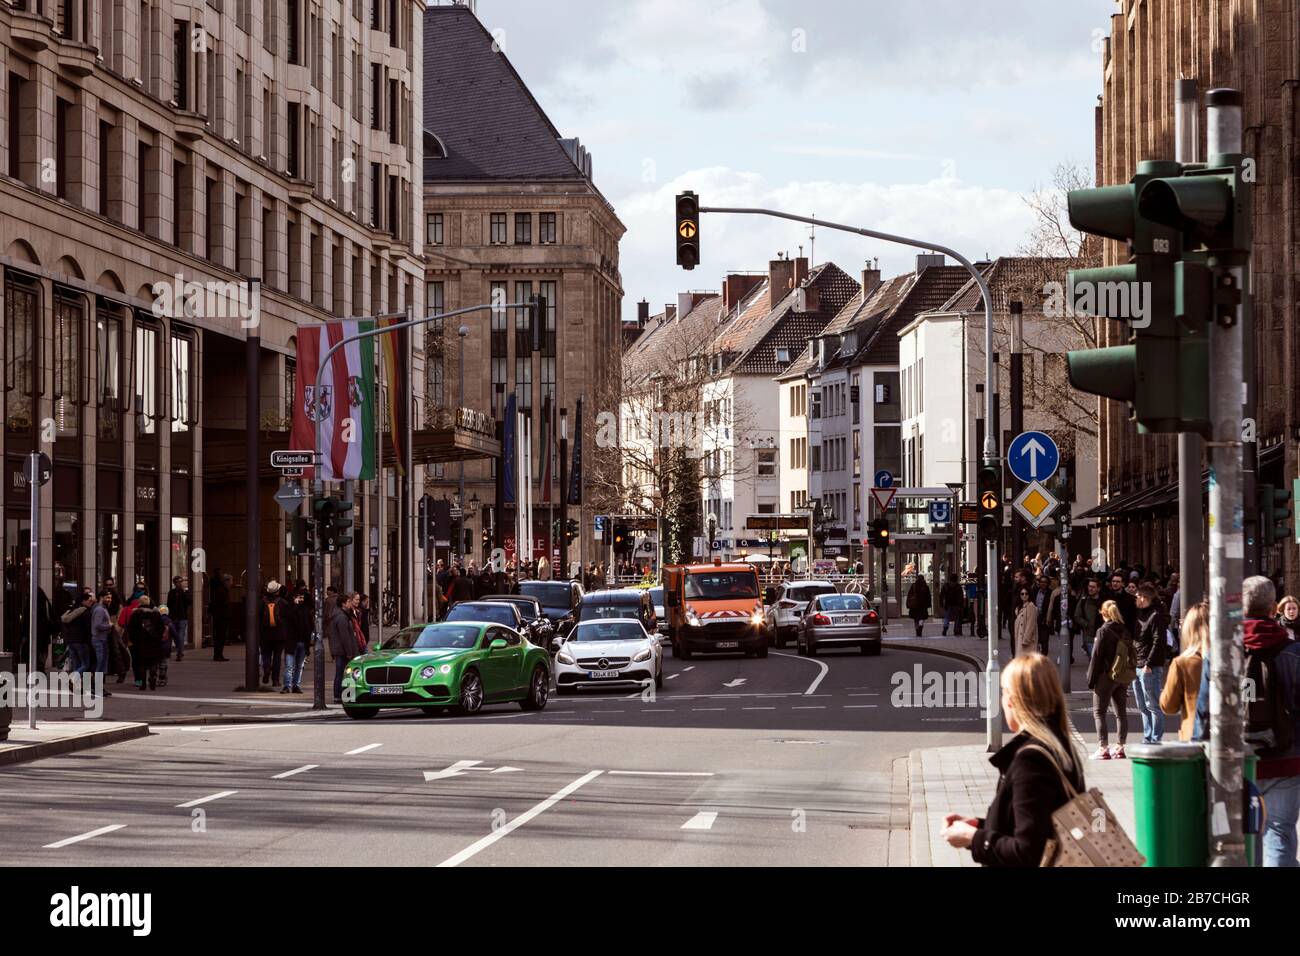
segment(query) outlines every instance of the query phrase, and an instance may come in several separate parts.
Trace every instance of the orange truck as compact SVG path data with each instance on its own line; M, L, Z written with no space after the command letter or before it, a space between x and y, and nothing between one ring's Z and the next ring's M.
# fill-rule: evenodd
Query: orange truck
M674 658L690 659L693 653L739 651L748 656L766 657L768 646L758 575L753 565L745 563L725 563L716 558L712 564L668 565L663 568L664 605Z

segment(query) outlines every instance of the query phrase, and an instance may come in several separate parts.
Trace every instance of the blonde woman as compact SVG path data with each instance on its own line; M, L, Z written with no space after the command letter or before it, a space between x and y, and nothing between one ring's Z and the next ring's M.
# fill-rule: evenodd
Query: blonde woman
M1070 799L1061 779L1063 775L1077 791L1085 790L1081 762L1072 745L1067 706L1054 663L1039 653L1030 653L1011 660L1001 676L1001 706L1014 737L989 760L1000 772L998 787L985 819L965 818L958 814L947 814L942 835L951 846L970 849L975 861L987 866L1038 866L1053 828L1052 814Z
M1101 606L1102 625L1095 637L1087 674L1087 684L1093 695L1093 708L1096 731L1099 739L1098 750L1092 755L1092 759L1124 759L1128 727L1126 707L1128 688L1135 675L1132 664L1135 659L1132 640L1123 622L1123 614L1115 600L1107 600ZM1117 721L1118 745L1112 750L1108 748L1107 713L1113 707ZM1114 664L1121 645L1126 649L1130 673L1117 675L1122 679L1116 680Z
M1190 741L1192 737L1203 664L1203 652L1208 642L1209 620L1209 604L1203 601L1188 610L1181 623L1181 653L1171 661L1166 683L1160 697L1160 708L1164 714L1172 716L1182 714L1179 736L1179 741Z

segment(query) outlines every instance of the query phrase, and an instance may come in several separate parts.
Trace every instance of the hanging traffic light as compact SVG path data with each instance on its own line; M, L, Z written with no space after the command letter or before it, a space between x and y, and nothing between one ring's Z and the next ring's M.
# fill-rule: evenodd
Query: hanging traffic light
M676 200L676 224L677 264L687 270L692 270L700 263L699 222L699 209L698 198L695 193L688 191L677 195Z
M578 520L570 518L566 521L565 530L565 538L570 544L576 539L579 528Z
M333 541L335 547L339 548L351 545L353 541L352 535L339 533L351 528L354 522L348 515L353 511L354 506L352 502L341 500L335 500L335 513L333 523L334 534Z
M1291 532L1292 507L1290 490L1270 484L1259 484L1258 498L1262 512L1262 540L1265 547L1270 547L1280 542L1285 542Z
M996 539L1000 536L1003 523L1003 508L1002 504L1003 476L1000 463L986 463L979 469L977 486L979 515L978 528L981 535L988 539Z
M890 544L890 530L888 517L882 516L872 520L870 527L869 542L873 548L887 548Z

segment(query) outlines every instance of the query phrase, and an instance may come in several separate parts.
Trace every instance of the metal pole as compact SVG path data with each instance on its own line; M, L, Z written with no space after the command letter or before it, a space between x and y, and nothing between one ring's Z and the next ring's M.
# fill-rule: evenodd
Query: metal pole
M412 337L409 331L398 335L397 343L402 346L397 361L401 370L400 383L404 390L395 397L402 411L401 421L393 424L401 427L401 449L398 461L401 471L401 501L399 541L402 558L398 576L399 584L398 627L409 626L413 620L412 614L416 566L413 527L414 518L413 425ZM407 322L412 318L412 309L409 304L406 311ZM382 605L380 617L382 623Z
M952 257L970 273L981 293L984 315L985 387L985 418L990 424L995 423L993 345L993 327L990 294L983 276L968 259L946 246L892 234L761 208L702 207L699 212L765 215L862 235L885 241L938 252ZM996 640L997 636L996 619L997 604L996 589L998 566L996 541L989 541L986 545L988 560L986 585L989 593L989 625L988 658L986 666L986 691L990 704L988 708L987 734L990 747L1001 742L1001 716L991 704L1000 695ZM999 455L999 437L996 429L989 427L984 436L983 458L985 463L997 463Z
M246 396L245 451L246 485L245 493L246 563L244 605L245 690L252 691L258 689L260 664L257 597L260 583L260 513L258 443L260 424L260 337L257 325L247 331L245 355L246 361Z
M1209 330L1211 440L1207 443L1210 471L1209 483L1210 703L1211 731L1209 750L1210 865L1245 866L1242 803L1244 745L1240 682L1243 672L1242 615L1242 588L1244 557L1241 419L1243 410L1243 334L1245 299L1249 292L1249 255L1233 255L1210 258L1219 289L1230 292L1233 285L1242 294L1236 306L1219 307ZM1208 153L1210 166L1238 165L1242 161L1242 125L1241 94L1234 89L1216 89L1207 92Z
M34 684L38 666L37 656L38 650L39 573L40 565L40 507L39 503L40 485L40 459L38 451L28 455L29 469L30 512L29 557L29 599L27 689L28 729L36 730Z
M1023 326L1022 302L1013 300L1009 304L1011 319L1010 393L1010 430L1013 435L1019 435L1023 430L1024 383ZM1011 528L1011 555L1014 567L1021 567L1026 547L1026 535L1025 522L1018 509L1013 508ZM1024 484L1012 475L1012 489L1014 495L1018 495Z
M1180 607L1186 610L1204 598L1204 559L1202 469L1205 442L1199 433L1181 433L1178 439L1179 506L1179 575ZM1175 159L1181 163L1197 162L1199 149L1198 128L1197 80L1181 79L1176 82L1175 135Z
M403 318L402 322L392 325L373 328L342 339L327 349L317 370L314 395L319 394L325 369L336 352L352 342L460 315L497 307L492 303L464 307L444 313L438 313L415 319L405 319L406 313L391 313L370 318ZM314 692L313 709L324 709L326 705L323 662L324 564L319 540L313 562L314 581L314 649L317 665L314 669ZM314 447L313 496L323 494L321 442L322 435L320 417L314 415ZM528 303L514 303L504 308L528 308ZM383 491L377 486L376 498L382 505Z
M559 451L559 491L560 517L559 539L561 580L569 580L571 576L569 572L568 541L567 526L568 520L568 477L567 456L568 448L567 425L567 408L561 407L559 412L560 428Z
M1058 670L1063 690L1067 695L1071 690L1071 665L1073 646L1067 623L1069 597L1067 563L1068 553L1065 538L1060 536L1057 544L1059 587L1057 642Z
M455 551L459 555L462 569L465 565L464 542L465 518L465 468L463 459L459 464L457 508L458 506L457 536ZM465 387L464 378L464 357L465 339L470 332L469 326L461 325L458 329L458 363L459 367L458 408L463 408Z

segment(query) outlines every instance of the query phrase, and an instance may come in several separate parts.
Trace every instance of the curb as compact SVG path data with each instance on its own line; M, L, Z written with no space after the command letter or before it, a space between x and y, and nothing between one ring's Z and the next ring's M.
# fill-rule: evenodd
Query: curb
M972 665L979 671L984 671L985 661L960 651L919 645L908 642L900 642L882 641L882 648L932 654L959 660Z
M145 723L131 723L126 726L53 740L26 746L17 746L0 751L0 766L22 763L47 757L149 736L149 726Z
M148 720L149 725L154 726L226 724L253 723L284 723L305 719L309 716L326 717L338 714L338 710L332 710L327 707L325 711L307 711L302 717L296 713L292 715L263 715L239 714L227 715L217 714L183 715L154 718Z
M932 863L926 826L926 810L923 783L921 777L922 750L911 750L908 755L909 817L910 862L912 867L930 867Z

